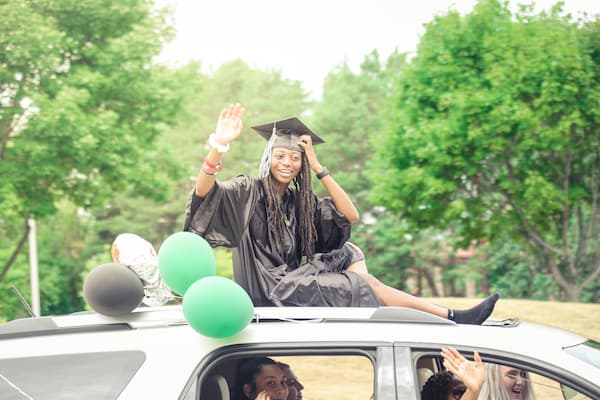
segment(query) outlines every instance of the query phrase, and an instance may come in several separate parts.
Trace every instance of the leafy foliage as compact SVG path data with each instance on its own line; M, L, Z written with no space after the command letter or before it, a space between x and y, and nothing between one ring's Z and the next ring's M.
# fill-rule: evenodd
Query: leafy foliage
M471 14L462 17L456 11L437 17L427 26L416 56L405 69L393 90L389 131L378 145L376 169L380 176L375 182L375 201L407 218L416 228L457 226L457 235L466 240L510 237L525 242L558 284L566 297L574 301L600 273L600 255L590 242L598 236L600 156L598 53L598 21L572 21L570 16L563 16L559 5L549 14L534 15L528 7L513 16L507 5L496 0L480 0ZM575 224L581 229L569 229Z
M314 106L312 121L315 131L322 133L327 143L324 151L316 148L320 159L335 175L336 180L351 194L360 208L368 207L365 197L371 185L365 174L366 168L372 155L371 138L380 134L383 126L382 109L388 96L392 79L401 69L404 62L404 55L396 53L391 54L386 65L382 62L376 50L365 56L358 73L353 72L346 62L331 71L325 79L322 101Z
M178 167L155 143L164 125L173 122L180 106L181 96L176 72L153 63L153 58L172 35L172 29L166 24L164 12L153 8L153 4L145 0L109 1L99 0L82 2L73 0L18 0L0 3L0 116L0 195L1 247L3 256L2 278L14 262L19 270L25 267L24 257L17 257L21 247L16 242L27 233L24 222L30 217L60 224L66 222L47 219L57 213L62 201L90 211L101 209L117 193L131 193L155 200L164 199L170 180L178 174ZM49 239L48 246L41 247L40 262L47 262L39 270L48 286L45 294L51 304L63 310L78 307L77 300L68 300L79 283L80 258L60 252ZM24 274L14 271L11 281ZM54 251L52 256L44 254L46 248ZM60 231L61 227L55 226L48 230Z
M114 3L108 9L106 2L46 1L18 1L20 14L30 14L32 18L39 18L33 23L42 31L34 43L8 41L3 48L5 63L3 75L13 80L3 82L3 103L9 106L1 108L3 173L10 178L3 186L12 190L20 200L24 212L40 217L54 213L58 199L67 197L79 205L90 207L101 205L118 189L133 188L150 197L159 197L167 177L155 173L160 153L153 145L159 132L158 123L170 121L178 106L178 100L170 90L170 74L166 69L151 65L152 57L159 51L163 39L170 35L160 15L155 13L147 2L139 1ZM21 18L21 26L15 27L16 32L26 29L29 23ZM25 60L48 60L39 65ZM23 54L24 60L13 57L14 53ZM2 7L14 8L12 1Z

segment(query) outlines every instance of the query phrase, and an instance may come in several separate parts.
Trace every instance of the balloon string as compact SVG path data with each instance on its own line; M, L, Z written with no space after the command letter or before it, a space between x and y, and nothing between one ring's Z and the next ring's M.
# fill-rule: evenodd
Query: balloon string
M304 319L300 320L291 318L277 317L276 320L281 321L299 323L317 323L321 322L325 319L324 318ZM255 314L254 319L256 323L260 323L260 316L257 314ZM267 320L272 320L272 318L268 318Z

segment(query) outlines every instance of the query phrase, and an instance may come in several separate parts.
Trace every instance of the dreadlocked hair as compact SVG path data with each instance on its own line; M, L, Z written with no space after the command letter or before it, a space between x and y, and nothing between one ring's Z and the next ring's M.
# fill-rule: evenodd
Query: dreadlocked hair
M302 254L310 258L313 254L315 249L315 243L317 235L316 228L314 223L316 210L316 202L312 192L312 188L311 173L308 162L304 153L302 153L302 167L300 172L294 180L294 184L299 195L297 207L298 212L299 228Z
M304 152L302 155L302 166L299 173L293 181L294 199L299 231L301 256L306 256L309 258L314 254L316 237L316 228L314 223L314 219L316 210L316 203L312 191L312 186L310 169ZM282 205L281 197L273 186L270 174L261 179L266 194L267 222L270 236L279 244L282 240L285 227L285 212Z

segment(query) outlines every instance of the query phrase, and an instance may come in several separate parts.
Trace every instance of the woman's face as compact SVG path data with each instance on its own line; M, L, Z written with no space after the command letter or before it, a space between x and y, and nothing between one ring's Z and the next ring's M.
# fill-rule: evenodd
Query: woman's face
M302 153L298 151L295 151L282 148L277 148L272 150L272 158L270 171L272 176L276 182L283 184L287 187L300 172L302 164Z
M500 366L500 372L504 386L511 400L520 400L523 398L523 394L526 389L527 382L526 381L526 373L520 369L508 366Z
M250 398L255 398L262 392L266 393L270 400L287 400L288 395L289 393L285 375L280 367L276 365L263 365L260 372L256 375L256 393Z
M466 390L466 386L465 385L462 381L456 378L453 378L451 383L450 388L448 395L447 400L460 400Z

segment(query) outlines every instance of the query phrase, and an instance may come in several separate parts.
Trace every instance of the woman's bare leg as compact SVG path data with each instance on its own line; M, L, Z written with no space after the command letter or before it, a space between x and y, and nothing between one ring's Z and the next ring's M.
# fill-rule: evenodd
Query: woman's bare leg
M363 254L363 260L355 262L348 267L347 271L356 273L363 277L371 287L384 305L389 306L405 307L414 309L429 313L440 317L450 319L458 323L475 324L481 324L490 316L499 297L497 293L485 299L475 306L466 310L455 310L433 304L411 295L407 293L384 284L368 273L368 269ZM347 242L361 253L363 252L354 244Z
M387 306L394 306L411 308L433 314L443 318L448 318L448 309L440 306L429 303L419 298L402 291L386 285L382 283L376 278L371 275L362 275L373 289L382 302Z
M444 318L448 318L448 311L446 308L429 303L409 294L381 283L378 279L369 274L365 259L352 263L347 269L347 271L356 273L360 275L367 281L381 301L387 306L395 306L411 308L430 313ZM357 246L350 242L346 243L350 245L362 254L361 249Z
M361 275L368 283L383 303L387 306L395 306L411 308L429 313L444 318L453 320L457 323L472 324L482 324L492 313L496 303L499 298L499 294L495 293L482 301L470 309L462 310L449 309L444 307L429 303L419 298L384 284L370 274L365 275Z
M367 266L364 260L361 260L350 265L347 269L347 271L353 272L361 275L364 276L369 274Z

